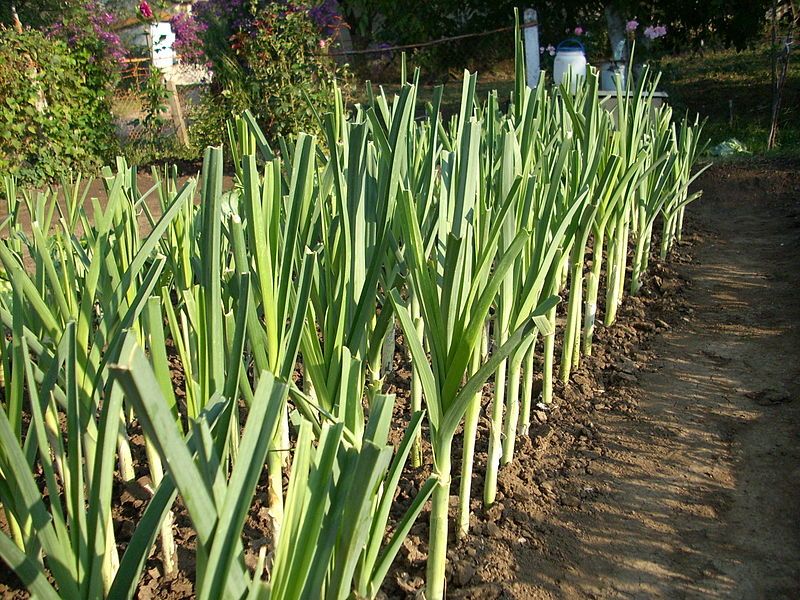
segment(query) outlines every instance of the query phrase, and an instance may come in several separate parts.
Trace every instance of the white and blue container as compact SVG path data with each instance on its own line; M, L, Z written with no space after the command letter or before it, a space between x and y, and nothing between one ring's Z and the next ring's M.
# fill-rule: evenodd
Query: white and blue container
M565 82L565 78L569 75L569 89L571 93L575 93L577 88L578 82L586 77L586 73L587 63L583 44L578 39L568 39L558 44L554 61L553 77L556 84L560 84Z

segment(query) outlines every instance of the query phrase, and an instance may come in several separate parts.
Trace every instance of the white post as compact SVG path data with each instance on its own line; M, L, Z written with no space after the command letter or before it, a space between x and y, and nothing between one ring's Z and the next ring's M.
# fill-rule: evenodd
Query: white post
M170 71L174 64L175 54L173 47L176 37L169 22L159 22L150 24L150 33L152 41L151 55L153 66L160 69L165 72Z
M526 75L527 85L531 88L536 88L540 74L540 62L538 25L533 25L524 29L524 45L526 65ZM537 12L531 8L527 8L523 14L523 19L525 24L537 22L538 17Z

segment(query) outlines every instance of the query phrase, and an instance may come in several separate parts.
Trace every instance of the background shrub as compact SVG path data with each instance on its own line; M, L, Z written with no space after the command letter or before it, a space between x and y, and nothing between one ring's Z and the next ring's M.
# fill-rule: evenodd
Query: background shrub
M224 136L225 120L249 108L255 115L268 138L273 139L280 135L288 136L299 131L314 132L318 127L311 105L321 112L327 111L334 99L330 91L336 76L343 77L345 73L325 51L329 41L326 23L317 23L313 6L289 2L272 2L232 0L206 0L195 4L194 15L201 25L198 29L204 42L204 50L213 71L213 78L209 93L193 113L192 138L197 146L220 143Z

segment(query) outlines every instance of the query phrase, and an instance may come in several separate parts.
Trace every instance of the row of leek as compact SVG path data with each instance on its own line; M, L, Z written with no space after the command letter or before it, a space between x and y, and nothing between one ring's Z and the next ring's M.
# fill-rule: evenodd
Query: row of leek
M679 236L700 149L700 123L673 123L670 107L654 107L652 78L619 92L616 112L603 110L593 71L577 92L525 87L519 66L513 103L504 114L495 93L480 101L474 75L465 74L459 113L446 120L440 112L441 88L418 119L416 77L393 97L369 89L369 102L348 114L337 91L334 113L319 116L323 140L303 134L269 144L248 113L228 126L236 177L225 190L222 148L207 149L200 180L180 181L175 170L155 171L153 188L140 191L136 171L122 160L104 172L105 199L89 198L80 181L65 181L60 193L20 193L11 179L4 180L8 214L0 249L3 272L0 318L11 335L1 346L5 401L0 416L0 499L11 531L0 534L0 554L34 593L44 597L132 597L157 536L164 571L176 570L171 506L179 493L197 534L197 595L204 597L374 597L410 527L431 499L426 596L444 597L455 437L462 435L457 535L468 536L473 470L484 470L484 507L495 503L499 468L514 459L516 437L528 433L540 361L543 404L553 402L557 334L562 338L559 375L565 383L591 345L598 321L600 284L605 277L604 325L613 325L631 262L630 293L638 293L647 267L655 223L662 218L661 252L664 257ZM114 465L123 483L135 485L137 467L148 470L150 502L123 554L119 553L112 518ZM397 451L388 444L394 398L383 393L398 325L413 370L409 401L412 415ZM245 567L242 530L262 472L266 471L272 554L261 554L254 573ZM428 462L433 472L385 540L394 495L408 459L415 466ZM477 466L474 455L484 384L493 378L487 464ZM135 465L128 435L137 423L143 430L147 465ZM431 456L423 456L420 441L426 420Z

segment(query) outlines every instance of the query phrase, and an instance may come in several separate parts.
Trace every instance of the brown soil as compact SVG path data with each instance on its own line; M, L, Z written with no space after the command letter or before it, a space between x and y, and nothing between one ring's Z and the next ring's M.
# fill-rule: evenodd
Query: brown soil
M800 479L800 375L800 306L795 297L800 281L800 176L797 164L749 163L716 165L698 184L706 196L689 209L687 236L668 263L655 262L640 298L626 299L616 326L599 332L593 357L584 360L568 387L557 387L557 403L548 411L537 411L530 437L520 441L516 460L501 472L498 503L490 511L481 510L482 476L474 476L472 532L468 539L453 543L448 568L448 598L800 598L800 524L796 496ZM149 559L138 598L192 598L194 531L179 501L175 519L181 574L169 580L162 577L157 553ZM385 597L417 598L423 588L428 516L424 514L412 530L385 585ZM115 526L122 551L147 501L143 488L136 485L116 488ZM261 484L244 533L248 558L269 542L263 510L265 495ZM397 425L408 419L407 396L410 377L400 334L395 367L387 386L398 395ZM427 475L427 469L407 470L397 501L397 517ZM0 571L0 597L24 597L13 578ZM475 462L480 472L486 459L486 420L480 429ZM144 453L135 430L132 439L135 456Z

